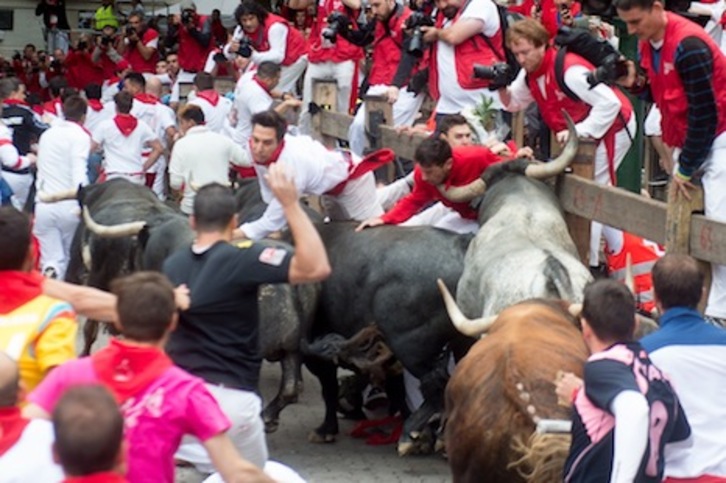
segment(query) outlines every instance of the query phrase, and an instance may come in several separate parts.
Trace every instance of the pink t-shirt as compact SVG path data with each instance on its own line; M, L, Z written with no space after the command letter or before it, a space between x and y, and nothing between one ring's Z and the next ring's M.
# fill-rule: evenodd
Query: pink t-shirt
M174 455L184 435L191 434L202 442L228 429L231 424L219 407L216 401L206 388L202 380L174 366L168 369L140 394L125 401L121 408L125 421L125 436L128 443L128 480L133 483L146 482L174 482ZM55 368L30 395L28 399L50 413L66 389L78 385L100 383L89 358L82 358L64 364Z

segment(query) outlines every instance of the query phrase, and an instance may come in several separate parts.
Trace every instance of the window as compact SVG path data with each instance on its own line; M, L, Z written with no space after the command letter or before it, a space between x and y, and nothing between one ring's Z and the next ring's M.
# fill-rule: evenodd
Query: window
M14 18L14 11L11 9L0 9L0 30L13 30Z

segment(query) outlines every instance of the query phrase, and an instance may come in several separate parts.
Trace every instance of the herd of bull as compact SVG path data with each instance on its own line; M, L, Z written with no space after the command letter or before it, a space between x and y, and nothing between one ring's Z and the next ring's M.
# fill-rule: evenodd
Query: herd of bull
M576 154L578 140L573 131L560 157L549 163L528 165L526 175L502 172L500 176L457 189L442 190L442 195L458 200L478 199L480 229L476 236L455 234L429 227L386 226L355 232L353 222L317 223L332 266L332 274L323 284L265 286L259 291L261 350L267 359L282 362L281 390L262 412L268 431L275 431L283 407L296 401L301 385L301 363L320 379L326 409L324 421L311 435L317 441L333 441L337 432L338 383L335 365L348 364L373 375L383 375L393 358L420 381L424 403L407 418L398 447L400 455L432 450L430 421L444 410L444 442L455 481L479 481L484 474L490 482L524 481L520 471L509 466L518 456L513 448L516 441L526 441L534 430L533 411L543 418L567 419L567 409L557 406L553 383L558 370L580 373L587 354L573 317L564 309L565 303L579 303L591 275L579 259L552 188L538 179L562 172ZM194 235L185 216L157 199L148 189L119 179L81 189L78 197L84 217L74 238L67 280L105 289L116 276L137 270L158 270L169 253L189 245ZM241 221L258 217L264 208L256 181L241 183L237 189ZM95 339L99 323L89 320L84 328L86 354ZM450 353L459 363L450 379L446 368ZM361 340L366 347L357 351L353 346ZM448 292L455 289L456 301Z

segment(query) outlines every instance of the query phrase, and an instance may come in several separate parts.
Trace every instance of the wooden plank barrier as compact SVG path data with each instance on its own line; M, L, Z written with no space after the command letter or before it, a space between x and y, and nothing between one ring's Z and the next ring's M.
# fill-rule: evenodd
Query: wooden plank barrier
M365 118L366 132L369 142L369 147L374 150L384 147L382 140L382 132L381 127L386 126L393 127L393 109L386 96L377 96L369 95L365 97ZM377 169L377 176L381 175L389 183L395 180L395 163L390 163L385 166Z

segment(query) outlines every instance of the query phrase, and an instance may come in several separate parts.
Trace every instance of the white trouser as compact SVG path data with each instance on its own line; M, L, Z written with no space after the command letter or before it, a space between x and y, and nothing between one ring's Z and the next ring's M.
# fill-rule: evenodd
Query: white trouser
M79 223L79 214L78 203L74 200L67 200L54 203L47 203L37 202L35 208L35 218L33 228L33 233L37 238L40 245L40 263L42 272L53 267L59 279L63 280L68 265L71 243L76 229Z
M644 122L643 129L645 136L661 136L662 134L661 122L662 116L661 112L655 104L653 104Z
M13 191L12 205L18 210L22 210L27 200L30 188L33 182L33 178L31 174L21 174L3 171L2 176Z
M225 434L230 438L242 457L260 468L264 468L268 454L263 422L261 416L261 401L258 395L253 392L227 388L211 384L205 384L206 388L211 392L223 412L230 419L231 427ZM214 468L205 449L197 439L191 436L185 436L174 458L194 464L197 470L203 473L214 473Z
M720 45L722 40L722 27L720 23L721 17L726 6L724 2L704 3L695 1L691 1L689 10L702 11L708 11L711 18L704 27L704 29L709 36L715 41L717 45Z
M303 86L303 103L301 116L299 124L300 128L302 134L311 134L310 115L308 109L309 103L312 102L313 90L313 83L317 80L335 80L337 85L337 112L348 113L351 93L354 79L353 78L355 70L355 62L351 60L338 63L333 62L313 63L308 64Z
M294 63L288 66L281 66L280 80L276 88L276 90L283 92L296 92L296 84L299 78L303 73L307 65L307 55L303 55Z
M466 233L475 233L480 229L477 221L464 218L456 211L444 205L440 201L400 224L400 226L431 226L461 234Z
M636 116L633 112L627 126L627 130L623 129L617 133L615 137L614 170L616 174L619 167L630 148L637 132ZM612 185L610 175L605 143L601 142L598 146L595 153L594 168L594 181L599 184L604 185ZM599 265L599 259L600 243L602 232L602 224L598 222L592 222L591 227L591 235L589 261L590 266L595 266Z
M413 171L406 176L398 179L387 185L378 188L376 194L378 202L384 210L388 211L394 206L397 201L410 193L413 185Z
M163 202L166 198L166 194L165 177L167 166L167 162L165 156L161 155L157 160L157 161L151 169L150 172L155 173L154 181L152 185L152 190L158 198Z
M400 89L398 99L393 105L393 120L394 126L411 126L413 123L423 101L423 96L414 94L404 87ZM349 129L348 135L349 145L352 152L359 156L363 155L364 150L368 144L366 136L366 105L364 101L360 106ZM367 95L385 95L389 86L383 85L373 85L368 90Z
M383 210L376 200L376 190L374 174L370 172L358 178L349 181L340 195L335 196L325 195L320 199L328 216L333 220L350 220L363 221L374 217L378 217L383 214Z
M196 76L196 73L180 70L174 83L171 90L170 102L180 102L180 83L193 83Z
M106 172L106 180L109 180L117 178L123 178L135 184L139 184L144 185L146 180L144 174L139 174L125 173L110 171L112 172Z
M264 474L276 482L281 483L305 483L305 480L293 469L279 462L268 460L263 469ZM219 473L215 473L203 481L203 483L224 483L224 481Z

